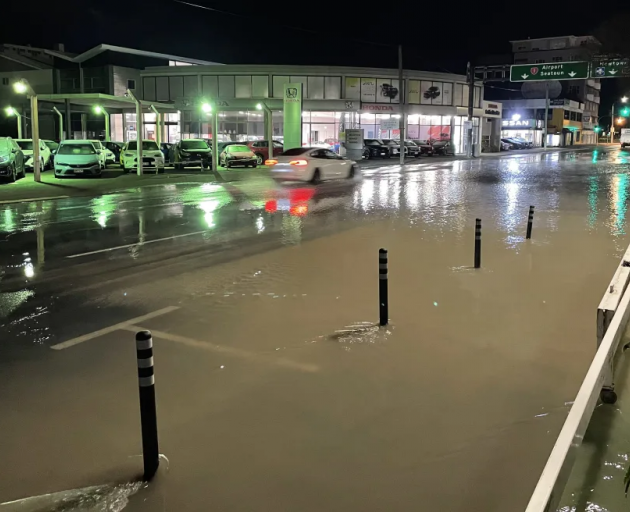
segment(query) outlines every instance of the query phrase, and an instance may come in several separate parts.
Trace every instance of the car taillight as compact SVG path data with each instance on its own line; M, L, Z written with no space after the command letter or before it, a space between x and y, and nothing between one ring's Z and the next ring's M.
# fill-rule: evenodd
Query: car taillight
M274 159L269 159L265 161L265 165L270 166L272 166L278 163L278 161Z
M290 165L301 166L307 166L308 164L309 163L305 160L292 160L294 161L290 161Z

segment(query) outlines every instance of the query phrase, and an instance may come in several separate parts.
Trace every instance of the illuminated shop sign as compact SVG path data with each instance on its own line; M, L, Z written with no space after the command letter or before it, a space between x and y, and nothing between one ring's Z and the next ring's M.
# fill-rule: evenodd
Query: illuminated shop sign
M514 120L510 120L504 119L502 122L502 128L506 129L515 128L535 128L536 124L536 119Z

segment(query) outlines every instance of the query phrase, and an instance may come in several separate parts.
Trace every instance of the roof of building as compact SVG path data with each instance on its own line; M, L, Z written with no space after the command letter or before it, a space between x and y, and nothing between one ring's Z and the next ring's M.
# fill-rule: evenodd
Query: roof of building
M537 38L530 38L513 40L508 41L511 43L526 42L546 40L572 38L576 39L581 38L588 38L600 44L599 40L593 36L589 35L585 36L566 35L562 36L553 36Z
M220 65L220 63L213 62L161 53L147 51L106 44L101 44L87 51L77 55L71 55L67 53L53 50L44 50L47 54L73 62L80 63L84 62L104 52L110 51L146 57L170 60L180 62L198 65Z

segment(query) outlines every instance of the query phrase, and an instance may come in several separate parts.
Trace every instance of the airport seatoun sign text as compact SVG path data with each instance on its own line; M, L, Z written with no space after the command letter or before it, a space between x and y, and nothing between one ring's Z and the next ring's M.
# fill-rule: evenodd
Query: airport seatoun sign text
M536 81L559 80L584 79L589 77L589 63L585 61L578 61L574 62L562 62L542 63L522 65L512 65L510 72L510 81L515 82Z

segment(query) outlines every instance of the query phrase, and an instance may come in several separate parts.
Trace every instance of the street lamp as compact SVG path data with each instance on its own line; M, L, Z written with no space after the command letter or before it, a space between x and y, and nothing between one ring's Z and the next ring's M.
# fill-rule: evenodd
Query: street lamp
M31 135L33 146L33 161L34 181L41 182L40 148L38 108L38 99L36 94L29 83L26 79L21 79L14 83L13 86L14 91L18 94L24 94L30 99L31 115Z
M625 103L627 102L629 98L627 96L623 96L621 99L622 102Z
M22 139L22 125L21 114L14 108L9 106L5 110L7 116L14 116L16 117L17 125L17 134L18 139Z
M207 114L213 113L212 112L212 105L206 102L204 102L201 106L202 111Z
M98 105L94 106L94 108L95 114L102 114L104 115L105 127L105 141L108 142L110 141L110 118L108 112L102 107Z

